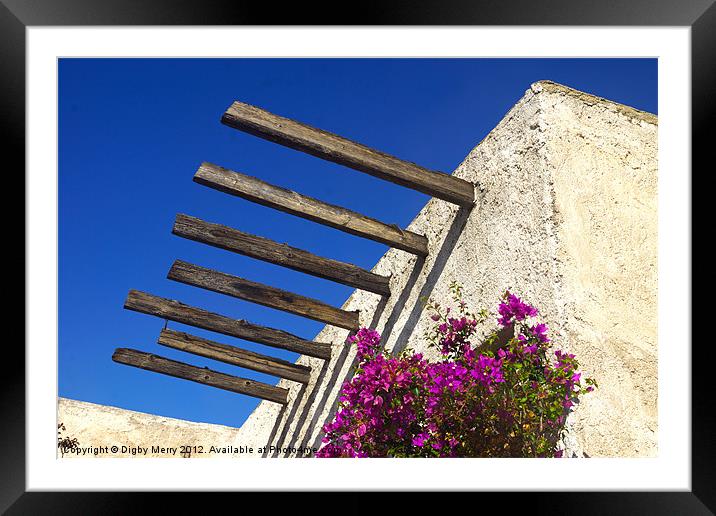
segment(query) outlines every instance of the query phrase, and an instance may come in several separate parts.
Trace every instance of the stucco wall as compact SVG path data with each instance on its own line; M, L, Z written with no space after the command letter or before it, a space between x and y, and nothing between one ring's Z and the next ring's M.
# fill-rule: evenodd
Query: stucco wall
M422 298L449 299L449 285L454 279L463 284L466 299L472 307L494 309L499 296L507 287L539 307L552 331L552 339L560 347L576 354L586 375L595 377L601 386L578 406L568 421L567 454L577 456L654 456L657 452L657 344L656 340L657 228L657 117L545 81L534 84L496 127L465 159L453 174L478 184L474 208L464 209L432 198L408 227L428 237L430 253L425 260L391 248L372 270L390 276L392 296L386 299L364 291L355 291L343 306L347 310L360 310L362 324L379 330L388 349L401 350L408 346L431 356L421 339L430 322L423 314ZM111 415L93 409L92 421L82 427L79 415L74 432L103 440L103 430L144 442L170 429L171 440L204 440L209 434L252 449L255 456L295 456L291 449L320 446L321 426L333 417L339 388L351 376L356 352L345 344L348 331L326 325L315 340L332 343L335 352L329 362L303 356L297 362L312 366L314 373L307 387L282 379L278 384L291 390L286 408L263 400L240 429L194 424L164 418L131 416L134 426L127 427L127 411ZM264 451L266 445L290 450L286 452ZM69 401L64 414L71 414Z
M123 458L166 457L188 458L233 457L241 455L237 441L238 429L219 425L197 423L64 398L58 398L58 423L62 423L65 427L61 437L77 438L79 450L75 452L58 453L58 457L69 458L117 457ZM111 448L117 446L116 452ZM217 451L211 450L212 445Z
M546 113L560 127L546 149L548 159L554 168L553 183L559 242L557 258L562 276L560 296L566 320L564 341L599 380L600 388L595 396L585 396L583 405L575 414L575 431L588 455L653 456L657 453L657 129L655 117L626 110L617 110L615 105L596 102L572 92L555 90L556 102L547 104Z

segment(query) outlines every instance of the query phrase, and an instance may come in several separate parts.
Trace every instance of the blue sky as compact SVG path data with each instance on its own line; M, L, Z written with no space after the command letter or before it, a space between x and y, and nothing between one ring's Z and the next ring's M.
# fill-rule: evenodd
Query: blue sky
M110 358L115 347L130 347L224 372L275 384L275 378L166 348L155 343L165 321L121 308L129 289L138 289L226 315L289 331L310 340L322 327L319 323L165 279L173 260L180 259L315 298L340 306L351 293L351 288L173 236L170 231L176 214L182 212L370 269L387 249L384 245L353 236L194 184L191 178L201 161L209 161L403 227L410 222L429 198L425 195L236 131L219 123L221 114L236 99L344 136L429 168L451 172L477 143L492 129L534 80L547 79L657 114L657 63L655 59L65 59L59 61L59 396L189 420L239 426L259 402L252 398L114 363ZM294 360L295 354L172 323L168 326L261 353Z

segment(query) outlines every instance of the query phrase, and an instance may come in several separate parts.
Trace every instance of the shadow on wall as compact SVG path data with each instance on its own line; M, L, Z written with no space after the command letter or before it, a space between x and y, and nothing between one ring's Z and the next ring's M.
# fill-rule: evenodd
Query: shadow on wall
M328 361L324 363L311 394L304 404L291 440L288 444L284 443L291 423L296 415L299 403L295 402L290 414L284 418L285 406L278 414L267 444L272 442L282 423L284 427L275 445L277 449L312 446L316 448L320 447L323 434L322 427L324 423L333 419L338 407L335 401L325 420L320 420L324 409L336 385L341 385L353 376L357 363L355 357L345 375L341 375L349 352L349 346L344 346L334 364L330 378L325 378L328 368ZM382 342L388 342L398 320L406 310L406 304L422 275L425 279L406 320L397 337L391 353L398 354L404 350L419 320L424 307L422 299L429 297L438 281L452 252L460 237L474 206L460 207L456 213L446 236L432 263L429 272L425 275L426 261L424 257L417 258L410 276L392 308L387 321L382 331ZM388 298L382 297L376 309L369 327L374 328L382 317L387 307ZM307 390L304 384L295 399L301 400ZM311 445L307 442L317 429L316 437ZM305 421L312 406L314 410L310 421ZM297 442L302 434L303 438L299 446ZM277 457L278 451L272 456ZM288 457L290 452L283 455Z
M475 205L467 206L460 207L455 216L448 232L428 274L420 292L415 298L415 302L405 323L396 339L392 354L398 354L404 350L418 322L424 307L423 300L430 297L436 284L442 273L446 264L454 249ZM398 315L403 311L405 301L395 306L390 319L383 330L384 342L388 342ZM407 297L414 287L414 283L408 283L401 296L408 291Z

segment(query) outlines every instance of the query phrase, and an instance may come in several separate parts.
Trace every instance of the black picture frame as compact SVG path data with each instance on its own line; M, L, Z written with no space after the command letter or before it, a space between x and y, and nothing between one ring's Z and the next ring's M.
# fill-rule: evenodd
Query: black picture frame
M0 64L3 73L0 80L3 158L13 157L12 170L25 170L25 30L28 26L99 25L464 25L691 26L692 120L692 170L706 165L715 136L713 126L716 113L716 7L713 0L618 0L614 1L558 0L540 3L524 0L502 0L498 2L454 1L362 3L350 9L337 9L334 4L287 3L281 6L234 1L138 0L0 0ZM692 345L692 491L684 492L509 493L509 508L547 514L712 514L716 507L714 439L716 435L713 401L710 395L713 345L708 338L694 345L687 329L683 335ZM0 509L10 514L122 514L147 508L147 497L162 504L162 510L183 513L188 509L188 493L160 493L145 495L141 502L134 493L25 492L25 353L18 343L7 341L4 346L6 364L0 394L0 412L3 422L2 474L0 484ZM425 504L425 498L400 497L404 513ZM241 505L265 504L268 494L255 495L241 494ZM475 508L488 508L487 498L505 499L505 493L483 494L472 496L482 501ZM349 493L341 505L357 512L360 496ZM25 258L24 247L13 246L12 256ZM214 504L222 503L227 495L211 494ZM298 503L295 494L286 503ZM693 265L691 273L701 277ZM320 510L318 501L313 510Z

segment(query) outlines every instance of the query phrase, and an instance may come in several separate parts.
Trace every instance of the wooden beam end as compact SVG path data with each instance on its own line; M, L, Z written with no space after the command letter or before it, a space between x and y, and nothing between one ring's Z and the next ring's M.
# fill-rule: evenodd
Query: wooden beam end
M203 185L202 180L207 180L212 177L214 172L221 168L209 162L202 162L195 173L193 177L193 181Z
M113 353L112 356L112 360L115 362L120 362L120 357L124 355L128 349L129 348L116 348Z
M240 104L237 100L228 107L221 117L220 122L225 125L231 125L231 121L233 118L232 111L237 108Z
M138 290L134 289L130 289L125 299L123 306L124 309L129 309L131 310L134 303L139 296L141 296L142 292Z
M172 279L177 276L176 275L177 269L183 266L181 265L186 263L179 259L175 259L170 268L167 274L166 278L168 279Z

